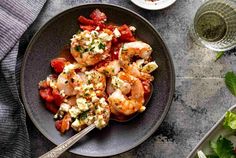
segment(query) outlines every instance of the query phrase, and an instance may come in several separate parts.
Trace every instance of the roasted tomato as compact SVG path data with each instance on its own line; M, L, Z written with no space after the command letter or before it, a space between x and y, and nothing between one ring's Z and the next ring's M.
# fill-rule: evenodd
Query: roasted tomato
M121 26L117 29L121 32L119 33L121 33L120 40L124 42L131 42L135 41L135 39L131 31L127 25L125 24Z
M118 60L119 56L119 53L121 45L120 44L118 45L111 50L111 56L112 60Z
M91 31L95 29L96 27L97 26L86 25L88 26L80 25L80 28L83 30Z
M58 131L61 131L62 121L63 120L58 120L55 122L55 126Z
M151 91L150 86L150 82L148 81L144 81L146 80L142 81L142 83L144 90L144 97L146 101L147 97L148 99Z
M54 71L58 73L61 73L63 70L67 61L65 58L56 58L52 60L51 61L51 67L53 67Z
M84 16L79 16L78 19L79 22L85 25L95 25L96 24L93 20L85 18Z
M52 103L46 102L46 106L45 104L46 109L53 113L54 114L56 114L58 110L58 107L56 106Z
M47 88L41 89L39 91L40 95L44 101L45 100L47 102L51 102L55 99L54 98L52 94L52 88L48 87Z
M107 19L106 15L104 15L106 14L102 12L98 9L96 9L90 14L90 18L91 18L97 23L104 23Z
M52 94L52 95L54 99L54 103L58 106L60 106L64 99L64 97L60 94L59 90L55 89L53 89Z

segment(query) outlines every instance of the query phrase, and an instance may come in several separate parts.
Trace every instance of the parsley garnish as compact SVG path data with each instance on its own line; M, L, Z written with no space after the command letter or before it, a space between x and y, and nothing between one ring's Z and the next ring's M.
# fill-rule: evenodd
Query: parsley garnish
M86 52L90 49L86 48L85 47L84 52Z
M234 148L233 143L229 140L221 136L215 141L211 141L210 144L211 147L215 153L215 155L219 157L220 158L236 158L236 154L234 152Z
M103 49L104 51L105 47L105 44L99 43L98 47L100 48L98 49Z
M75 50L80 52L81 51L83 50L81 46L79 45L75 47Z
M95 47L91 47L93 48L90 48L90 51L93 51Z
M80 118L81 119L83 120L87 118L87 115L88 111L84 111L86 112L81 113Z

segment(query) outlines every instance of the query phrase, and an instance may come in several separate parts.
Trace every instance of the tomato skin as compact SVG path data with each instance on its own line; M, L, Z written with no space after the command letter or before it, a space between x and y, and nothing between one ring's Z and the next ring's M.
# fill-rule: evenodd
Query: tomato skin
M65 58L54 58L56 59L52 59L51 62L51 67L53 68L56 73L61 73L63 70L67 61Z
M118 29L120 32L121 33L120 40L124 42L131 42L135 41L135 39L132 33L132 32L126 24L123 25L118 28Z
M79 22L85 25L95 25L95 22L93 20L85 18L84 16L79 16L78 19Z
M39 90L40 96L41 96L44 101L45 99L45 101L50 103L53 102L54 99L52 93L52 88L48 87L48 88L41 89Z
M144 81L146 80L142 81L142 83L144 90L144 96L145 100L148 99L151 91L150 86L150 82L148 81Z
M57 108L53 103L46 102L45 105L46 109L53 113L54 114L56 114L58 110L58 106Z
M112 60L118 60L119 58L119 53L121 45L119 44L113 48L111 52L111 56Z
M106 28L107 29L111 30L113 32L115 30L115 26L113 25L107 25Z
M55 122L55 126L58 131L61 131L62 121L63 120L58 120Z
M97 23L104 23L107 19L106 15L104 15L106 14L102 12L98 9L96 9L90 14L90 18L91 18Z
M90 31L95 30L96 26L86 25L88 26L82 25L80 25L80 27L83 31L84 30Z
M59 90L55 89L53 89L52 94L54 101L55 105L60 106L64 99L64 97L60 94Z

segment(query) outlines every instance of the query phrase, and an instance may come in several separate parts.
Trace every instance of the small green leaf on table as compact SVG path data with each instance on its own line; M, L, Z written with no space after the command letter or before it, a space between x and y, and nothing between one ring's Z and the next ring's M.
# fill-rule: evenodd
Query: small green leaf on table
M217 53L215 61L216 61L221 58L224 54L224 52L222 50L221 52L217 52Z
M227 72L225 76L225 83L227 87L234 96L236 96L236 76L234 72Z

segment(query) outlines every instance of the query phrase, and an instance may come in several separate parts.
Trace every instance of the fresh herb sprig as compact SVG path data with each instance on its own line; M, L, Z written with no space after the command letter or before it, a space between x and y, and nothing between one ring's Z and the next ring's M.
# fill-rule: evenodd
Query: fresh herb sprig
M234 96L236 96L236 76L234 72L227 72L225 76L225 83L227 87Z
M226 52L220 51L222 52L217 52L217 53L216 57L215 62L221 58L224 54Z

